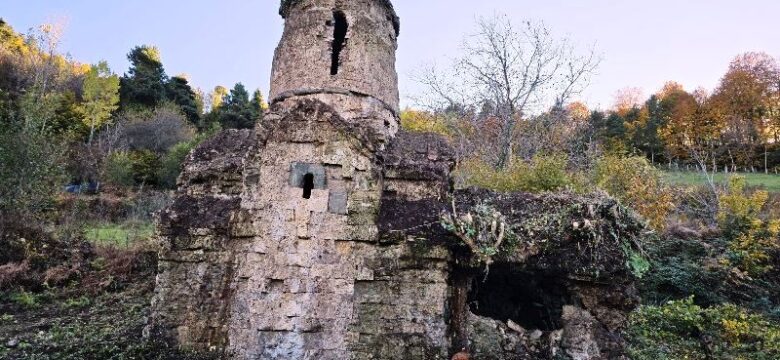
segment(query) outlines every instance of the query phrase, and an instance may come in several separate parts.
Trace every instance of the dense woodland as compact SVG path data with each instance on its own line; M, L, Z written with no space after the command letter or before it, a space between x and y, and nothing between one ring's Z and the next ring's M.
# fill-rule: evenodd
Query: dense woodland
M476 34L450 69L425 69L415 79L431 91L400 115L404 131L434 132L446 137L457 151L456 186L478 186L501 191L607 193L638 212L647 222L648 238L643 253L632 260L644 305L630 317L631 356L636 359L780 359L780 195L745 180L753 173L776 173L780 165L780 63L763 52L737 55L715 89L689 91L672 81L645 100L635 88L620 91L611 110L592 109L576 100L601 61L595 51L577 53L566 40L553 37L543 24L515 24L501 17L478 20ZM61 53L58 47L64 28L48 24L21 34L0 19L0 341L0 357L19 358L165 358L200 358L208 355L186 354L140 338L151 292L156 261L152 234L154 213L165 207L188 152L200 143L223 129L255 127L267 106L259 90L251 94L240 82L231 89L219 86L207 94L190 86L186 75L170 76L165 73L160 49L144 44L129 50L130 68L119 75L105 63L83 64ZM695 172L702 181L685 185L669 182L665 171ZM721 181L714 173L734 174Z

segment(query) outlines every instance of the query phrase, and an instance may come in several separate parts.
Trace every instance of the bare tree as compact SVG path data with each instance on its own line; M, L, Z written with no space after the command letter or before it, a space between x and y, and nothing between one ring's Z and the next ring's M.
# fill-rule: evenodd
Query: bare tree
M428 89L428 98L423 100L440 108L469 107L482 110L482 121L486 118L498 123L496 136L492 138L493 148L490 158L498 169L508 165L512 157L519 122L529 119L535 114L556 107L561 107L573 96L581 92L600 63L600 58L593 50L582 56L568 40L555 38L543 23L524 21L518 29L506 16L489 17L477 20L476 32L465 39L462 57L456 59L450 73L442 74L434 67L425 70L415 79Z
M148 150L163 155L178 143L192 140L195 135L195 130L188 122L186 118L175 105L165 104L149 112L126 112L120 115L118 121L122 126L118 129L119 144L131 150Z

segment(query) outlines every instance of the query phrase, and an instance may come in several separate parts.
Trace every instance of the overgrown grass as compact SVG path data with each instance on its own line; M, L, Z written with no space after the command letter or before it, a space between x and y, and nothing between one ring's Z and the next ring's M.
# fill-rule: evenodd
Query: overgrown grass
M94 224L86 227L84 233L87 240L96 244L123 246L128 246L139 241L145 240L151 237L154 231L153 223L147 222L140 223L134 222L127 222L118 224L112 223Z
M763 188L769 192L780 193L780 175L756 173L739 173L738 175L745 176L748 186L753 187L758 187ZM664 171L665 179L672 184L677 185L696 186L706 184L706 178L702 174L697 172L677 171ZM728 178L733 174L717 173L714 178L717 183L726 184Z
M36 308L40 306L41 299L43 296L22 290L22 291L11 293L10 298L11 301L22 307L32 309Z

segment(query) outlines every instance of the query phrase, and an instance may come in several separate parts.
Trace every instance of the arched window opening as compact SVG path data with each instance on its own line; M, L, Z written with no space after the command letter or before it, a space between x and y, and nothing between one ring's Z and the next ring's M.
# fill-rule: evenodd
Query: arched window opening
M304 176L303 181L303 198L305 199L309 199L311 198L312 190L314 187L314 175L310 173L308 173Z
M348 24L347 19L344 13L340 11L334 11L334 38L332 46L332 54L331 75L337 75L339 70L340 60L340 55L343 49L346 45L346 38L348 30Z

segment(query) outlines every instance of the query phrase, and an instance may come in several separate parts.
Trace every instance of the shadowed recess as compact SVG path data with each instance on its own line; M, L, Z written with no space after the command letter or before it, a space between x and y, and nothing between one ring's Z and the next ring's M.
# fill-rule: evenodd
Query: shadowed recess
M331 75L337 75L339 70L340 60L340 55L343 49L346 45L346 38L349 26L345 14L340 11L334 11L334 38L332 48L332 54Z

